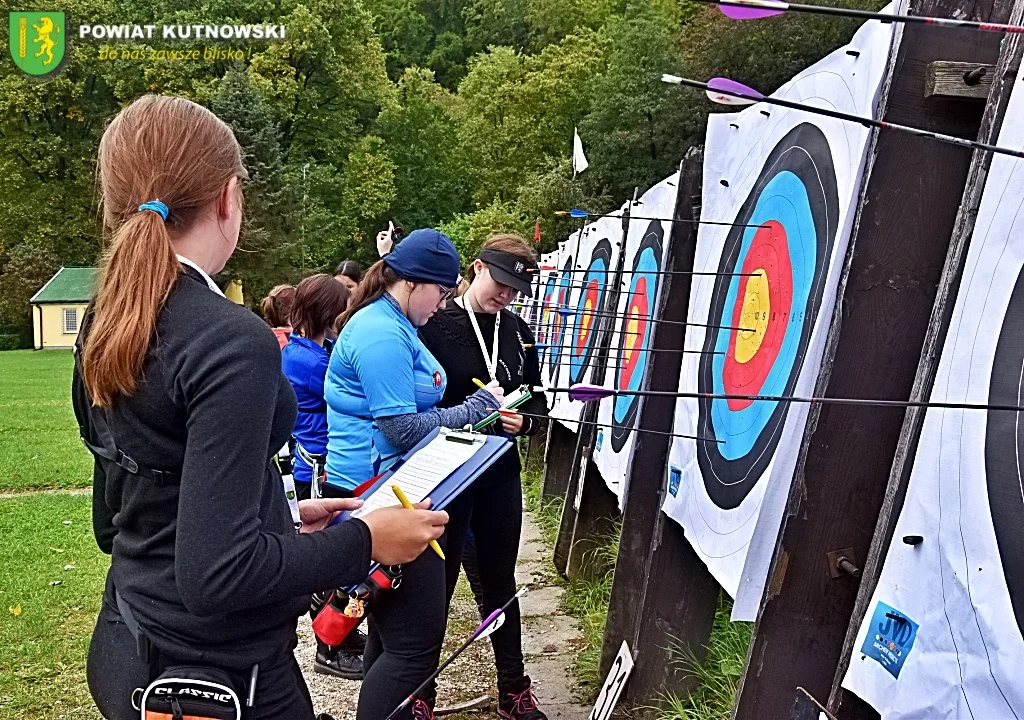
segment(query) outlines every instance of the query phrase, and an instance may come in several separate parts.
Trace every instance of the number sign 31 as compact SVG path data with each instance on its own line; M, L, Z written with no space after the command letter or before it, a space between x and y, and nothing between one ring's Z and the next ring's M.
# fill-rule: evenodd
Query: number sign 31
M588 720L609 720L625 684L633 668L633 660L625 640L621 646L618 654L615 659L593 709Z

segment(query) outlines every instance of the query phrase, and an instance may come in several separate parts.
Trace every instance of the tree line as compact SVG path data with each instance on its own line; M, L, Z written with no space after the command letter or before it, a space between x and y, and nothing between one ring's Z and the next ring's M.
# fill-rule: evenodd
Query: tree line
M663 71L703 79L717 75L732 77L767 92L850 39L857 23L812 15L785 16L749 23L731 22L710 5L683 0L217 0L186 9L168 0L58 0L48 9L66 11L69 36L79 24L283 24L288 29L284 40L250 42L245 61L149 62L120 58L121 50L163 48L162 41L71 41L63 72L45 83L33 80L16 69L5 45L0 51L0 326L25 337L30 321L28 299L61 266L95 265L104 244L95 181L95 155L105 124L119 109L146 92L182 95L209 107L232 126L245 152L250 179L246 188L246 221L239 247L224 275L242 281L249 299L258 299L272 285L325 269L346 257L370 263L375 257L374 235L391 220L406 228L436 226L451 236L467 260L491 231L515 231L530 237L539 217L545 252L579 226L577 221L555 216L553 211L573 207L605 212L671 173L689 146L702 143L709 104L701 94L660 82ZM571 160L573 128L581 134L591 168L573 178ZM877 9L878 0L844 0L846 6Z

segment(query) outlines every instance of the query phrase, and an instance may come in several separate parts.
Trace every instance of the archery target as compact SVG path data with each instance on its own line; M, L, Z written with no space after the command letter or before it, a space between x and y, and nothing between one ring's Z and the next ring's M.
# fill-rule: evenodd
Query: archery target
M1024 636L1024 477L1021 466L1024 455L1024 430L1021 426L1021 413L989 409L987 416L987 431L985 441L985 470L989 503L994 534L1002 563L1010 601L1018 631ZM1024 271L1015 283L995 349L989 393L989 404L1024 407Z
M754 186L738 212L724 244L708 317L708 328L699 366L698 393L783 396L793 394L820 306L839 221L836 175L829 143L818 127L802 122L785 135L771 151ZM707 493L718 508L736 509L771 463L790 404L742 399L699 399L697 457Z
M1021 681L1024 652L1024 413L1016 410L931 408L926 411L909 474L905 497L877 584L853 647L855 654L842 684L891 720L931 717L984 718L1024 718L1024 685ZM934 401L1024 407L1024 160L993 155L929 400ZM997 142L1002 147L1024 148L1024 68L1019 70ZM882 621L886 612L906 618L914 633L899 636ZM917 546L902 542L910 534L924 538Z
M754 398L814 395L860 190L871 132L861 125L768 104L756 104L740 112L711 114L705 144L701 219L727 225L700 225L694 262L695 276L691 284L680 391L690 395L677 400L674 430L680 437L673 438L665 480L664 511L684 528L687 539L724 589L734 597L733 620L755 620L760 606L805 433L809 406ZM784 84L772 97L874 118L893 34L892 23L866 22L850 42Z
M617 319L619 328L613 388L619 390L640 391L649 359L654 327L652 320L658 296L664 241L664 230L662 221L654 220L649 223L634 257L624 308L624 317ZM612 450L617 453L622 451L637 419L640 395L617 395L612 401L610 441Z
M556 386L562 369L562 361L569 335L566 331L568 324L568 317L557 311L567 305L571 291L572 281L573 258L570 254L563 263L562 270L555 284L552 300L553 306L546 309L551 311L552 328L549 340L549 350L551 358L551 383Z
M601 313L604 309L608 280L611 269L612 248L608 240L602 239L595 246L586 272L579 283L578 296L575 306L574 322L569 349L569 377L572 384L585 382L595 349L598 331L603 316L595 313Z
M613 318L607 368L602 385L610 389L637 390L643 389L659 304L659 294L664 286L661 279L678 193L679 174L675 173L651 188L630 209L631 217L623 249L622 276ZM624 503L642 401L642 397L621 395L602 400L598 407L598 424L593 459L608 488L617 496L621 508Z

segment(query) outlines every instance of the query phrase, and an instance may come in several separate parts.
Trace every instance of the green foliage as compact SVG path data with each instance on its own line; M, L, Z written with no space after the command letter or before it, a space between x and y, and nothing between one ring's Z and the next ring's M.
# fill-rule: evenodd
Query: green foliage
M25 347L23 336L19 333L14 334L8 333L0 334L0 351L7 351L20 349Z
M0 353L0 438L0 492L61 488L88 487L92 481L92 457L81 442L71 402L70 391L73 357L71 351L55 350L37 351L20 350Z
M31 327L31 310L29 300L59 269L61 265L56 254L33 243L24 242L9 249L0 276L0 322L14 326L20 331Z
M503 233L514 233L526 237L532 237L530 223L518 210L514 204L496 198L490 205L470 214L457 215L451 221L441 224L438 229L450 237L458 250L464 264L471 262L476 256L482 243L492 234Z
M663 707L658 709L658 720L728 720L731 716L740 678L742 674L752 633L753 623L730 622L732 601L723 593L720 597L706 656L702 661L694 652L680 652L676 646L671 647L675 654L673 664L699 681L699 686L685 699L670 693L661 698Z

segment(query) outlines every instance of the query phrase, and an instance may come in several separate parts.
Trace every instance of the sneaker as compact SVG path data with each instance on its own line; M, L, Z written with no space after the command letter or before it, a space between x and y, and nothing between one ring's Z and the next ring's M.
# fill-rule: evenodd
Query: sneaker
M434 720L434 712L432 707L425 701L421 699L418 699L414 702L410 716L411 720Z
M351 680L361 680L363 677L362 656L342 648L330 658L318 650L314 664L314 672L343 678Z
M511 687L500 690L499 694L498 711L499 716L507 720L547 720L547 716L538 709L536 701L532 691L532 685L528 676L524 676L521 681L514 683Z

